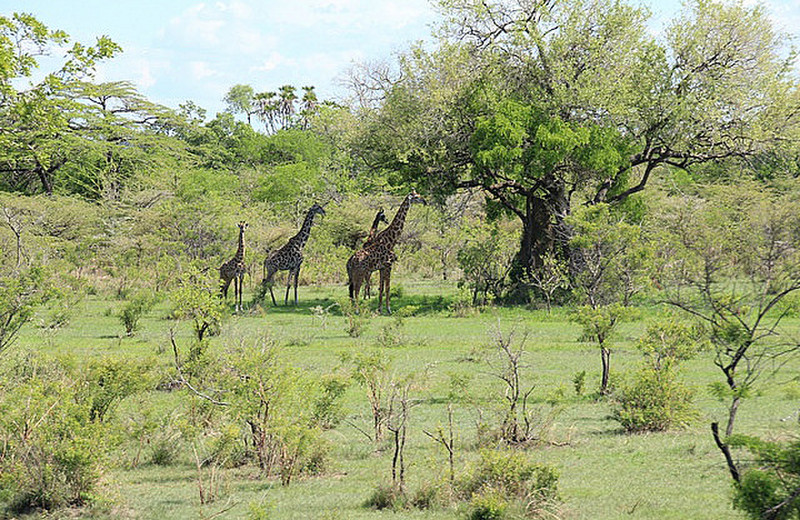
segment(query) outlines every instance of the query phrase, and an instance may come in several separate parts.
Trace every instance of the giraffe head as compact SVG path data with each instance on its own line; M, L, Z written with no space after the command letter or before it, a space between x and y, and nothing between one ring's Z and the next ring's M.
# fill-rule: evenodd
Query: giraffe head
M427 206L427 202L415 191L417 190L412 190L407 197L407 198L411 204L418 203L420 203Z
M388 225L390 223L389 222L386 216L383 208L380 208L376 216L375 222L376 224L382 222L383 222Z
M323 207L317 203L314 203L310 209L309 210L309 214L315 215L318 214L324 216L326 213Z
M244 221L240 221L238 224L240 231L244 232L247 228L249 225L248 223Z

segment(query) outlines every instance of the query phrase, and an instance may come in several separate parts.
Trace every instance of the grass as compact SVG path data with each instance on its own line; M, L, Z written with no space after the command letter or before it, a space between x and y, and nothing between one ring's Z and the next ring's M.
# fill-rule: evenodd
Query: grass
M585 369L587 393L598 387L600 359L595 347L578 341L579 331L563 308L551 312L518 308L500 308L456 318L447 308L455 289L450 285L403 282L402 296L392 300L395 313L413 310L400 324L401 346L386 348L398 373L427 371L429 376L415 396L421 403L412 410L407 453L409 489L444 474L446 454L421 432L445 422L449 373L472 376L471 390L489 408L488 396L502 397L495 382L474 359L474 350L490 341L493 329L527 331L529 375L536 384L535 400L559 394L562 411L551 428L552 445L529 449L530 458L557 466L564 519L673 519L688 518L723 519L744 517L730 506L730 477L709 432L710 421L726 419L725 405L712 397L707 384L721 379L708 353L685 364L684 377L697 390L696 403L701 417L684 431L627 436L609 417L608 403L574 395L573 375ZM171 466L142 465L130 470L131 453L120 450L116 464L104 476L107 505L89 510L86 515L101 518L245 518L260 511L273 519L461 518L458 511L440 510L390 513L367 510L362 505L377 484L390 478L390 452L376 453L356 428L343 424L326 434L334 447L332 469L323 476L298 480L286 488L276 481L260 479L254 467L224 470L220 476L221 498L212 504L199 506L195 468L189 449ZM395 317L373 315L363 336L351 339L336 303L347 294L342 287L300 287L300 306L251 308L241 316L232 317L212 342L213 348L268 335L282 345L287 356L309 374L326 374L338 363L341 354L376 344L381 328L397 322ZM149 360L165 370L170 366L168 303L163 301L142 319L140 332L128 339L114 312L123 302L92 296L80 302L70 325L54 333L32 325L25 328L15 348L81 358L120 356ZM736 431L773 437L797 435L797 421L781 421L797 410L797 384L788 382L799 375L797 362L783 368L778 378L762 384L760 393L743 401ZM633 344L646 325L644 319L621 326L612 355L612 373L621 374L637 365L640 357ZM456 407L458 463L474 458L474 417L469 406ZM362 389L352 385L344 402L351 422L367 424L368 405ZM175 407L171 394L152 392L152 399L165 414ZM116 412L122 415L142 401L140 396L122 404ZM179 340L191 336L185 323L178 330ZM644 318L654 315L655 309L643 309ZM796 320L788 324L796 330L800 325ZM329 310L315 314L315 307Z

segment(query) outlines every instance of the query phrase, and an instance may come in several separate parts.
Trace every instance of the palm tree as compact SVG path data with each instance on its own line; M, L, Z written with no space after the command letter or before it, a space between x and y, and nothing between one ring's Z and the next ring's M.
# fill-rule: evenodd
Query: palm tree
M295 112L295 108L294 104L297 98L294 87L290 85L285 85L279 88L279 108L278 112L281 119L281 124L282 128L288 128L290 125Z

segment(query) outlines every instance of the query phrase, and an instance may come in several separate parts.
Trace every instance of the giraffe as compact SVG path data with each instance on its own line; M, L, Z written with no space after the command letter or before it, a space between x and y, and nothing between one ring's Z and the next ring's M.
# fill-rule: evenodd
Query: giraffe
M368 246L376 236L379 223L382 222L389 224L388 220L385 215L384 209L380 208L374 219L368 235L362 247L362 248ZM371 273L368 273L365 278L363 288L364 286L364 298L371 298L370 290Z
M268 285L273 303L277 306L272 288L272 280L276 272L282 270L289 270L285 300L285 305L288 305L288 298L292 280L294 276L294 292L295 306L298 302L297 291L299 271L303 260L302 251L309 237L315 214L325 215L325 210L316 202L308 211L299 232L287 242L284 246L268 255L263 264L263 269L266 274L262 283Z
M376 235L370 243L352 255L347 263L347 270L349 282L349 295L352 301L356 302L360 290L366 278L375 270L379 270L380 276L378 295L378 308L381 309L384 294L386 299L386 313L391 315L390 300L390 282L392 265L397 259L393 249L402 232L409 207L414 203L427 204L424 199L413 190L404 199L391 223L382 231Z
M224 299L227 299L227 291L232 280L234 282L235 300L235 308L238 313L242 307L242 294L243 280L246 269L244 262L244 231L249 225L243 221L238 223L239 230L238 247L234 257L220 266L219 270L221 282L221 294Z

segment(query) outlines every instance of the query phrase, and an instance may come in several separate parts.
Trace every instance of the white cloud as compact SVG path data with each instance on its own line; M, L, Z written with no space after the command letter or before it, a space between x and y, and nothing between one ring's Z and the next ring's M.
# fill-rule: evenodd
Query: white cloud
M217 76L219 72L213 69L208 62L202 61L191 61L189 65L192 77L197 80L205 79L211 77Z
M280 65L287 62L287 61L280 53L272 51L269 55L260 65L253 66L248 69L252 72L267 72L271 71L275 69Z

